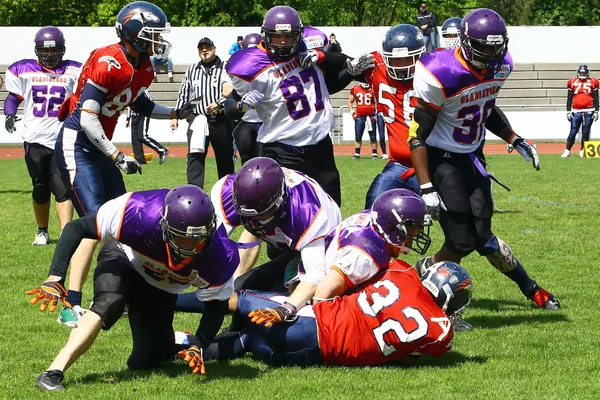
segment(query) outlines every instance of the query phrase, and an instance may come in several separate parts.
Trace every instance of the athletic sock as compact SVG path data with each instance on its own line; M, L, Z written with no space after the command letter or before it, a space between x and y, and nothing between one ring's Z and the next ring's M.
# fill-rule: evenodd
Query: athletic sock
M67 298L66 298L69 303L73 306L78 305L76 306L81 306L82 300L82 292L78 291L70 290L68 290Z

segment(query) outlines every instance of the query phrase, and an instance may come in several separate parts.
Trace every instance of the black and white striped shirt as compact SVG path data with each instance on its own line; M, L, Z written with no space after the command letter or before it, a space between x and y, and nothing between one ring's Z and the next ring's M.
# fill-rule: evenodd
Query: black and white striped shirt
M216 102L223 97L222 85L226 82L232 82L225 70L225 63L217 56L213 62L209 63L210 67L206 68L204 63L200 61L192 65L187 69L180 86L176 105L175 109L180 109L183 105L192 100L200 98L201 102L196 107L194 114L200 114L207 115L206 111L209 105Z

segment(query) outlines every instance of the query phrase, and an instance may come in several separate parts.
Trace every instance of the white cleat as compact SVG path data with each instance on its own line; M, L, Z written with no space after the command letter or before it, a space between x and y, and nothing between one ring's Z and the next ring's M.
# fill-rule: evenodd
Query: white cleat
M570 150L566 149L565 149L561 156L562 158L566 158L570 156Z
M48 245L50 241L50 238L48 232L38 232L36 235L35 239L32 244L33 245L39 246Z

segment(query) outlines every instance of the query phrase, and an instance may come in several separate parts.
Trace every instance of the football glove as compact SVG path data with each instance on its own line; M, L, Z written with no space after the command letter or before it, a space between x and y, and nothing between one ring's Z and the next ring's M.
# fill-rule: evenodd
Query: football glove
M20 121L21 119L15 115L6 115L5 120L5 127L6 131L7 131L12 134L12 133L16 132L16 125L15 127L16 122Z
M362 74L366 70L375 67L375 62L374 55L370 53L366 53L368 54L363 54L356 58L352 60L348 59L346 61L346 68L349 74L355 76Z
M431 184L432 183L421 185L421 195L423 199L426 204L428 213L430 214L432 219L439 220L441 210L448 211L443 201L440 196L435 190Z
M200 372L201 376L205 374L205 366L203 358L203 353L202 349L194 345L187 349L182 351L178 352L178 356L186 362L187 362L192 371L193 374Z
M242 96L240 101L238 102L237 109L242 112L246 112L250 109L254 109L257 104L261 101L264 95L257 90L251 90L250 92L246 93Z
M201 99L200 98L189 101L185 104L179 109L175 110L176 115L177 119L185 119L191 115L195 109L196 106L200 103Z
M567 111L567 118L570 122L573 118L573 113L569 111L568 113Z
M532 161L533 166L536 170L540 170L540 160L536 150L536 146L534 142L525 139L515 134L515 138L511 142L512 146L521 154L526 161Z
M598 111L594 111L593 114L593 120L595 123L598 119Z
M49 311L53 312L57 309L58 300L62 301L66 307L71 308L71 304L66 299L67 291L61 283L59 277L51 278L49 277L37 288L27 291L25 295L33 295L37 296L31 299L30 304L35 304L42 300L39 311L45 311L49 304Z
M293 304L286 302L277 308L266 308L253 311L247 315L251 318L251 322L258 324L264 324L266 328L271 326L275 323L288 322L294 322L297 318L296 314L297 310Z
M127 174L133 174L137 172L141 175L142 173L142 168L138 161L134 158L130 156L124 155L123 152L119 152L114 162L117 167Z
M308 51L300 53L299 56L300 64L302 68L307 69L317 64L322 53L321 54L316 50L308 50Z

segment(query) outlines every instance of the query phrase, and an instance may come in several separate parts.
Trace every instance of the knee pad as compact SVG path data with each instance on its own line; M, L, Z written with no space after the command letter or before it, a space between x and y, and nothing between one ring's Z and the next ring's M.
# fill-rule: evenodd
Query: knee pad
M99 315L103 323L102 329L106 330L110 329L119 319L123 313L126 303L125 296L117 293L109 292L103 292L94 296L93 304L90 310Z
M49 202L51 194L50 188L47 184L43 183L39 183L35 182L33 187L32 196L35 203L40 204L45 204Z
M60 175L55 174L50 176L49 184L51 192L54 194L55 199L57 203L61 203L66 201L70 199L69 195L69 191L65 185Z
M477 249L480 255L484 255L488 260L492 266L502 273L507 273L515 269L518 263L518 261L514 255L511 248L504 242L493 235L484 246Z

